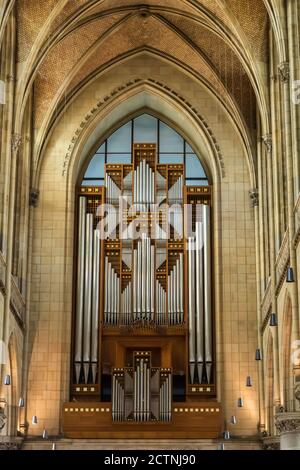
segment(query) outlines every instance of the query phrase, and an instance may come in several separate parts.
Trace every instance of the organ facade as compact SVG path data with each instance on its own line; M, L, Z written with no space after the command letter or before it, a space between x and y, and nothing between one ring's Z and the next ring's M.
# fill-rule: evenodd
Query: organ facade
M185 163L160 163L156 143L132 143L132 163L106 163L102 186L89 186L86 182L78 188L76 229L76 267L74 275L73 318L73 349L71 369L71 402L64 404L64 431L67 437L102 437L117 436L125 430L133 437L142 431L147 436L217 437L221 430L221 407L216 398L216 371L214 337L214 313L213 309L211 229L212 211L212 194L210 185L193 185L193 180L187 183ZM185 430L180 429L184 422Z

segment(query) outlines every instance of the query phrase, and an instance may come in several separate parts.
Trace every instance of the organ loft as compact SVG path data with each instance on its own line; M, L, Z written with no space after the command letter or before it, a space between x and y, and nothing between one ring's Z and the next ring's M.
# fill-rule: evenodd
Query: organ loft
M116 437L125 432L127 436L138 437L142 432L144 437L217 437L221 431L221 404L216 401L216 365L214 348L214 319L211 276L212 268L211 223L212 191L206 180L186 180L186 155L181 163L172 163L172 156L168 155L169 163L161 163L156 143L133 143L130 163L104 163L103 186L91 186L87 177L78 188L77 202L76 249L77 260L74 286L73 355L71 370L71 401L64 405L64 431L67 437ZM92 412L81 419L78 410L87 407ZM142 116L144 120L155 120L149 116Z

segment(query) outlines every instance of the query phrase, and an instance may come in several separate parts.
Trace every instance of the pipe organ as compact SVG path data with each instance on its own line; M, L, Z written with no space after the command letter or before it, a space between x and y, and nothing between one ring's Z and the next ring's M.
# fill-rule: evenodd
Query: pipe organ
M189 354L190 380L192 384L196 383L201 384L205 381L211 384L212 364L213 359L212 336L211 288L210 244L210 215L209 206L202 206L201 217L202 221L196 221L195 225L196 229L195 236L188 239L188 270L189 326Z
M113 382L112 407L113 421L156 422L167 422L171 421L172 399L172 377L170 369L152 368L152 361L151 352L147 351L140 352L138 351L133 353L133 368L113 369Z
M210 187L185 186L185 168L183 164L158 164L155 144L134 144L132 164L106 164L104 187L83 187L79 189L76 231L76 267L74 289L74 306L71 402L66 409L89 410L88 403L93 410L106 410L110 415L96 415L82 421L80 435L87 437L127 435L138 437L140 432L149 437L160 437L159 431L163 429L164 436L214 437L220 432L221 410L216 401L213 304L212 295L212 246L211 242L212 198ZM64 417L64 431L67 436L76 437L80 433L75 417L65 412ZM215 410L209 418L207 428L199 413ZM119 215L113 231L108 219L112 213Z

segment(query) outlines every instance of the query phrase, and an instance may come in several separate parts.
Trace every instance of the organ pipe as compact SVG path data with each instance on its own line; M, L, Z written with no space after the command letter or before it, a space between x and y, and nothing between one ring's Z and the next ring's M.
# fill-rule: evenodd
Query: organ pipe
M196 355L195 332L196 332L195 325L195 295L194 297L195 289L195 260L194 239L189 237L188 242L188 287L189 309L189 347L189 361L190 377L192 385L194 382L195 371Z
M133 303L134 307L134 319L141 321L149 321L154 318L155 306L155 298L154 294L155 288L155 249L153 245L151 245L151 239L144 235L143 234L142 240L137 241L137 247L133 253L133 261L134 271L133 275L134 281Z
M203 284L203 225L201 222L197 222L196 225L196 344L197 356L198 378L200 383L202 383L202 379L204 356L204 344L203 340L204 324Z
M88 383L88 379L91 356L91 332L92 310L92 288L93 256L93 214L86 214L86 252L85 259L86 257L85 276L84 315L83 343L83 355L84 371L85 383Z
M164 325L166 322L165 317L166 319L166 293L164 289L158 280L156 282L156 304L157 320L157 324L160 325Z
M195 368L197 365L197 371L198 383L202 383L205 372L208 383L210 383L212 379L213 347L212 342L212 320L211 297L211 257L210 234L210 207L205 205L202 208L202 222L196 222L196 229L195 238L188 238L188 289L189 311L189 360L190 378L192 385L196 380Z
M169 321L170 325L182 324L184 320L183 301L183 269L184 263L183 258L183 254L181 253L175 263L168 277L168 299L169 307L168 305Z
M112 411L113 421L127 421L128 417L136 422L148 422L154 420L169 422L172 416L172 376L171 369L153 369L151 366L151 353L147 352L136 352L133 356L133 367L122 369L114 369L112 377ZM155 399L152 400L154 393Z
M84 297L84 280L85 258L85 241L86 203L86 198L82 196L79 200L79 216L78 239L78 252L77 285L76 315L76 325L75 348L75 362L76 382L79 383L82 363L82 335L83 331Z
M96 229L94 232L94 246L93 250L94 254L93 259L93 290L92 313L92 335L91 352L92 372L93 382L96 383L96 378L98 358L98 344L99 316L99 309L100 281L99 277L100 261L100 237L99 233Z
M106 281L105 298L105 309L104 313L105 323L109 325L116 325L119 323L120 311L120 279L117 273L112 265L109 261L106 255L105 264L105 277Z
M134 407L133 412L134 420L141 422L150 420L151 413L150 412L150 364L148 359L144 358L137 359L137 361L134 373L134 395L133 399Z
M168 193L168 197L170 205L171 204L182 204L183 197L183 193L184 179L181 175L178 179L169 190Z
M120 189L110 176L111 175L106 174L106 179L107 199L107 203L113 205L118 205L119 203L119 198L121 193Z
M148 208L155 204L155 174L149 165L146 160L142 160L137 167L134 173L134 203L138 211L140 211Z
M85 197L81 197L79 201L78 253L77 294L75 345L75 358L74 356L75 367L76 383L80 383L81 379L81 372L83 369L84 383L89 383L90 369L92 373L92 382L96 383L96 378L98 362L98 339L100 293L99 288L100 251L101 247L98 232L93 230L94 218L93 214L87 214L87 202Z
M159 396L160 406L160 420L167 422L171 421L172 411L172 376L170 372L166 374L165 372L161 374L161 383Z
M122 315L122 321L123 325L130 325L131 321L131 290L132 286L131 281L126 287L123 292L121 297Z
M204 287L205 318L205 350L206 370L208 382L209 384L211 381L211 375L213 356L212 333L212 322L211 299L211 247L210 238L211 234L210 225L210 208L207 204L203 208L203 224L204 260L204 270L205 274Z
M124 371L119 371L113 374L112 381L112 411L113 421L120 421L118 422L124 421L125 417L125 394L123 382L124 376Z

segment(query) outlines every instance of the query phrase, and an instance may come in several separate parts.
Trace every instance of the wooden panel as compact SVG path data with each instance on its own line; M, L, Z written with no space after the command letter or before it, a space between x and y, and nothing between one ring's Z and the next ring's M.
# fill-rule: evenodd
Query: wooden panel
M209 439L218 438L222 430L222 412L220 404L214 402L192 403L186 404L178 403L173 405L172 420L170 423L155 422L139 423L132 421L131 422L117 423L112 421L111 406L106 403L84 403L84 402L71 403L65 403L63 410L63 427L65 437L74 439L81 438L89 438L93 439L102 438L112 439L123 438L157 439L168 438L180 438L184 439L188 438Z

